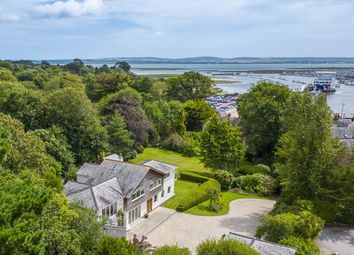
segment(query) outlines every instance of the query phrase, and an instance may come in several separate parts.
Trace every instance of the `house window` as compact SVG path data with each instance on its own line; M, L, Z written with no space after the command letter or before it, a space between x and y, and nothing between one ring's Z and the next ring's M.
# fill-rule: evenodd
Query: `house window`
M167 193L170 193L171 191L171 186L169 186L168 189Z
M138 206L133 209L129 211L129 217L128 221L130 225L132 223L134 222L141 217L141 207L140 205Z
M156 180L152 183L150 185L150 190L151 190L157 187L161 186L161 179L158 179Z
M144 195L144 189L140 189L142 190L139 190L136 192L132 194L132 197L131 195L132 201L133 201L139 198Z
M107 217L109 218L117 213L117 202L114 203L108 206L103 209L102 209L101 213L102 211L102 217Z
M164 190L162 190L161 194L161 198L165 197L164 196Z
M154 202L157 202L158 198L158 196L156 194L154 197Z

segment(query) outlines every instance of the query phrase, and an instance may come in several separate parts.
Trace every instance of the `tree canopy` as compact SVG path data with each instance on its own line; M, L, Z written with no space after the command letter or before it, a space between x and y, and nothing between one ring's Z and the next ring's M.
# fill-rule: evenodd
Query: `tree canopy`
M201 154L202 158L201 160L207 168L210 168L214 170L224 170L232 172L236 170L244 156L244 147L239 127L232 126L229 120L227 119L220 121L217 116L213 116L207 123L201 137Z
M267 82L260 82L249 91L251 92L241 95L237 101L238 109L240 116L240 122L247 146L247 152L254 157L260 157L269 162L273 156L278 140L285 130L282 119L284 110L287 104L287 101L290 94L290 89L285 86Z
M205 99L209 96L214 95L218 92L213 81L208 77L196 72L187 72L175 78L171 78L167 80L168 87L167 90L167 94L168 98L181 101L183 102L189 100Z

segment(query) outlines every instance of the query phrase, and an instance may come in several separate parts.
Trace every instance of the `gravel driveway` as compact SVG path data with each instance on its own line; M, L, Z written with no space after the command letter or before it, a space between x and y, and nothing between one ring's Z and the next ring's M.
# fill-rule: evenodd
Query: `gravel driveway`
M322 250L323 254L328 255L336 253L340 255L354 255L354 228L349 228L329 227L325 227L322 232L320 236L316 240Z
M230 210L227 215L219 216L199 216L182 213L174 213L153 229L147 225L145 233L144 232L144 224L139 224L140 233L143 233L148 236L148 241L155 246L170 245L178 245L183 247L187 247L192 251L194 251L197 245L202 241L209 238L219 238L224 234L226 234L231 231L247 235L254 235L261 216L268 213L274 206L275 201L260 199L238 199L230 203ZM162 210L161 214L166 214L166 208L161 208ZM158 217L159 212L157 211L154 217Z

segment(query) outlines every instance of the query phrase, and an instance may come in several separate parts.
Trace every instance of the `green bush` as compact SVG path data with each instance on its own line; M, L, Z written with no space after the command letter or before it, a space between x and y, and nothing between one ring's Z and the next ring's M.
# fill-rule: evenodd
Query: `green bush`
M197 255L259 255L259 253L250 247L246 244L235 240L226 240L223 239L219 240L208 240L203 242L198 245L197 250Z
M181 148L180 151L183 154L187 156L195 156L200 154L200 145L201 133L199 132L187 132L185 138L184 147Z
M123 238L116 238L108 236L103 236L99 242L98 247L95 253L93 254L98 255L137 255L138 253L136 247L125 239Z
M231 186L233 179L234 181L234 176L230 172L223 170L218 170L214 172L213 176L220 184L222 189L225 190L229 190Z
M266 196L273 195L277 187L277 185L273 177L266 175L258 173L255 174L242 176L241 176L237 178L236 179L237 186L249 193L254 193Z
M189 255L191 254L188 248L181 248L177 246L162 246L153 252L152 255Z
M284 213L273 216L267 215L261 219L261 223L257 230L256 236L259 238L263 238L269 241L278 242L282 239L292 237L290 236L295 236L296 232L296 227L298 223L298 218L296 214L290 213Z
M179 178L183 180L194 182L201 183L203 183L209 180L210 179L199 175L188 172L182 172L179 174Z
M210 179L197 187L191 190L190 191L187 195L185 195L178 205L176 209L177 211L182 212L187 210L199 204L200 203L205 201L209 199L209 190L211 189L215 189L219 191L221 189L220 185L217 181Z
M310 240L318 236L324 225L324 221L312 213L308 211L303 211L298 214L290 213L290 212L274 215L268 215L262 218L261 223L257 230L256 236L273 242L278 242L282 239L287 239L291 237L297 237L306 239Z
M182 149L185 145L185 140L183 137L176 133L172 133L168 138L163 141L162 141L161 145L163 148L179 152L181 151L181 147Z
M183 137L176 133L171 134L168 138L163 141L162 140L161 146L166 149L173 150L183 154L187 156L194 156L199 155L200 151L200 133L194 132L187 132L185 136Z
M312 213L308 211L303 211L298 214L298 224L296 230L298 234L302 237L306 239L313 239L319 235L324 226L324 221L319 217Z
M285 238L280 240L279 243L285 245L292 247L296 249L296 255L315 255L319 254L320 250L317 246L313 241L308 241L298 237L288 237L290 238Z
M262 164L259 164L255 165L241 165L238 171L239 174L242 175L250 175L258 173L263 174L271 174L271 170L269 166Z

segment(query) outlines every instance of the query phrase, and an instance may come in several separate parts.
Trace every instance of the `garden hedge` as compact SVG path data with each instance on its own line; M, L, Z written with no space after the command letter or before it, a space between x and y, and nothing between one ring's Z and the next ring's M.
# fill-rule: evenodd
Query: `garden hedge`
M208 180L201 184L197 187L193 189L186 195L183 198L180 202L176 209L177 211L182 212L187 210L205 201L209 198L209 189L217 189L219 192L221 189L220 184L215 180L210 179L206 179Z
M193 173L187 172L181 172L179 178L180 176L180 179L193 182L202 183L206 182L206 181L210 180L209 178L198 175Z

